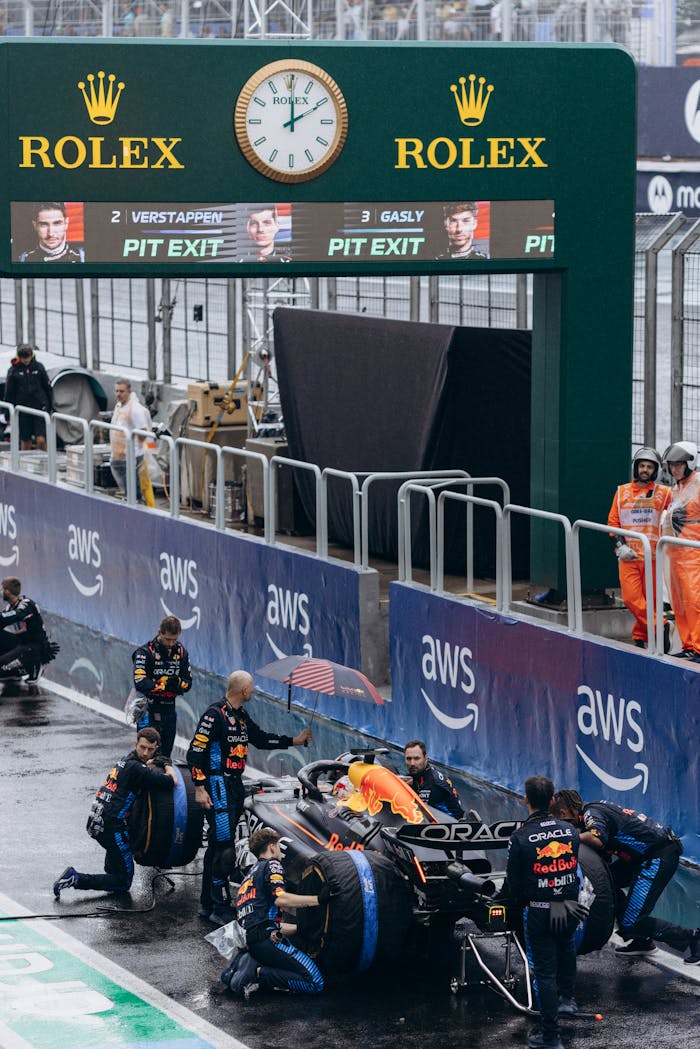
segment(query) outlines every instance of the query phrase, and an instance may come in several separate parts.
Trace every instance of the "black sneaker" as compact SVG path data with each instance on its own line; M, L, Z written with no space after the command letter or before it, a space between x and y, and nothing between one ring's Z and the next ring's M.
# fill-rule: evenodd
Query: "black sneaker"
M231 981L235 975L246 952L238 952L227 969L222 972L220 978L222 983L228 988L230 988Z
M237 969L230 981L229 986L232 993L238 996L248 998L253 992L258 990L257 977L257 972L258 964L252 956L247 952L243 952L239 957ZM250 991L246 993L249 987Z
M689 945L690 951L688 957L684 958L684 963L689 965L696 964L700 964L700 929L695 929Z
M555 1040L546 1040L541 1032L532 1033L528 1038L528 1043L529 1049L564 1049L563 1044L558 1036Z
M66 868L53 885L53 892L56 899L60 899L60 894L63 889L76 887L78 879L78 872L70 866Z
M220 926L227 925L236 918L236 910L229 904L216 906L209 914L208 919L211 923Z
M559 1000L558 1013L559 1017L573 1017L577 1015L578 1011L578 1007L576 1001L572 998L562 998Z
M633 639L633 643L635 647L642 648L642 649L646 648L646 643L644 640L640 639Z
M615 955L623 957L641 957L650 955L655 953L658 949L653 940L649 939L634 939L626 945L615 948Z

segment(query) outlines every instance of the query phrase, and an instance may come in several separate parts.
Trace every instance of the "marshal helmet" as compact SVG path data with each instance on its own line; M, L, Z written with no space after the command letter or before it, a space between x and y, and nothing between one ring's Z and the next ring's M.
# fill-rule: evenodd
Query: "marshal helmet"
M641 461L648 461L655 464L655 468L652 476L652 480L656 481L662 462L659 453L653 447L642 447L634 454L632 462L634 479L638 481L638 466Z

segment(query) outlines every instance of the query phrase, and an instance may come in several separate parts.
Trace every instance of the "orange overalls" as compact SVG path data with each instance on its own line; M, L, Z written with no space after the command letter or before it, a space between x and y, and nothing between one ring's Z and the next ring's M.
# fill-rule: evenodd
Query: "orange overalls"
M672 547L667 550L670 568L670 595L683 650L691 650L700 654L700 549ZM700 476L695 470L673 487L670 511L666 518L670 525L663 532L687 540L700 540Z
M655 572L655 555L661 527L661 515L671 502L671 488L654 482L642 483L638 481L633 481L618 487L612 503L607 522L610 526L639 532L648 537L651 546L654 594L656 601ZM629 537L627 544L637 555L636 560L619 561L619 574L622 600L635 619L632 631L632 639L646 642L648 638L644 555L641 541Z

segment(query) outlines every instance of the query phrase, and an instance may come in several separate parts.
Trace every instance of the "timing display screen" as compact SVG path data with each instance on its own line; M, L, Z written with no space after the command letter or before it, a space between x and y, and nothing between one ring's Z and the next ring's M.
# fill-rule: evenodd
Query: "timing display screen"
M555 258L555 209L553 200L519 201L466 201L443 202L297 203L276 202L211 204L185 203L12 202L11 207L12 263L194 263L333 263L410 261L467 262L477 267L483 260L543 260Z

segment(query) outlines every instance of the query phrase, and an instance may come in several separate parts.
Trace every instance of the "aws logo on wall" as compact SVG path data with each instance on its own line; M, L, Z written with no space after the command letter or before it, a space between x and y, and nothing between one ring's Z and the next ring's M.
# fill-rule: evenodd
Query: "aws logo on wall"
M160 602L165 614L175 616L180 620L183 631L192 627L198 628L201 620L201 607L196 603L199 591L197 576L197 561L185 558L162 551L159 556L160 568L160 583L162 591L167 595L167 602L161 594ZM186 605L190 606L185 610Z
M305 593L271 583L267 587L266 616L266 638L274 656L279 659L291 654L305 654L310 658L313 654L313 649L309 639L310 629L309 596ZM286 638L281 637L281 630L287 634Z
M412 137L398 137L394 139L396 146L396 161L393 168L400 170L421 169L443 170L453 168L469 170L477 169L526 168L544 169L548 168L547 138L540 135L505 136L501 135L485 136L478 131L457 137L452 129L446 127L431 139ZM471 73L448 86L454 105L452 109L453 123L459 123L470 129L478 128L485 120L490 103L493 113L492 94L496 97L496 87L481 76ZM508 118L501 105L492 123Z
M644 734L639 719L643 711L639 703L581 684L576 691L581 700L577 713L578 733L585 738L585 743L576 743L576 750L582 760L600 781L613 790L621 792L633 790L641 784L643 794L648 790L649 768L644 762L633 760L643 752L645 743ZM591 755L591 750L595 750L597 761Z
M141 171L145 169L181 169L185 167L177 153L183 139L178 137L158 136L149 137L131 134L124 136L94 134L83 136L70 133L51 139L41 134L19 135L20 155L19 168L68 169L86 168L104 170L115 169ZM122 95L128 88L124 81L118 80L116 74L100 71L96 74L90 73L83 79L70 85L70 89L79 91L83 101L87 117L91 123L99 128L109 125L115 120Z
M0 566L5 567L19 564L19 547L16 541L17 537L17 528L15 518L16 511L14 505L0 502L0 544Z
M426 686L421 688L421 693L428 708L436 719L446 727L456 731L471 727L476 733L479 719L479 708L475 702L464 703L464 697L473 695L476 688L476 679L470 664L473 657L471 649L427 634L422 639L421 673ZM437 695L444 696L445 685L450 689L450 713L446 712L444 698L438 704Z
M87 529L75 524L68 524L68 574L73 584L82 596L87 597L102 595L104 587L104 577L99 571L102 562L100 546L100 536L97 530Z

